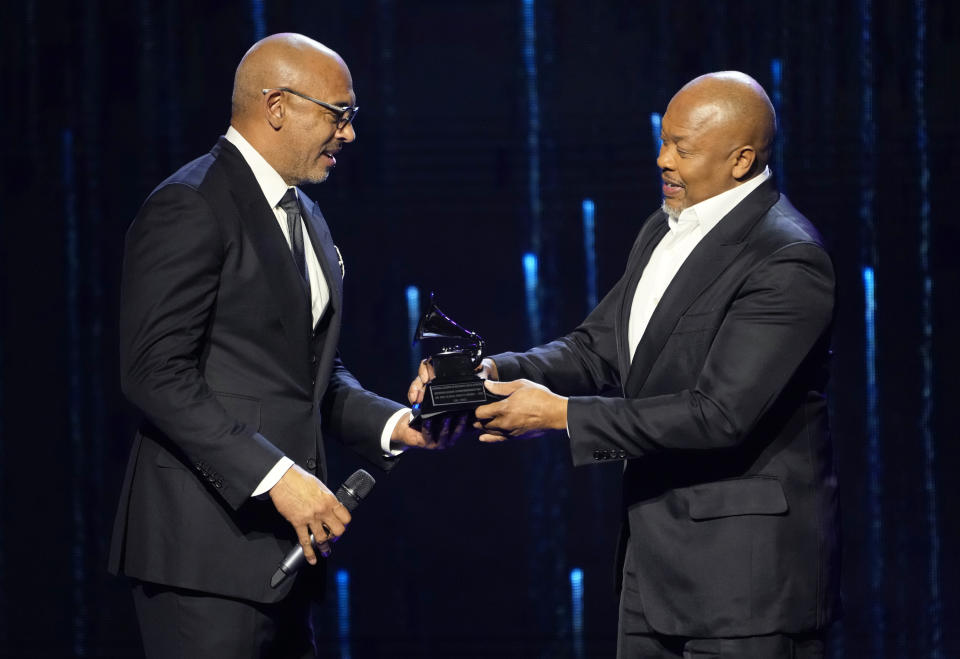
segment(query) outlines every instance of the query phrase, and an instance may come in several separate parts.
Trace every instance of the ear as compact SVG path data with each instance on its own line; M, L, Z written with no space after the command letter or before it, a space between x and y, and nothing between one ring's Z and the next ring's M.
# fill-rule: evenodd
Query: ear
M264 95L263 106L266 120L274 130L279 130L282 126L285 119L285 106L283 102L283 93L279 90L272 90Z
M741 180L751 172L757 161L757 154L755 149L750 145L744 145L735 150L733 154L733 164L732 175L736 180Z

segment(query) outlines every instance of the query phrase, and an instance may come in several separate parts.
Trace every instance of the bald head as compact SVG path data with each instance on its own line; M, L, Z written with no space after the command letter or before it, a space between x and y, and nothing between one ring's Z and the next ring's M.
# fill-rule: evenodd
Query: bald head
M766 167L776 130L774 109L762 87L751 77L739 72L726 71L702 75L683 86L671 100L662 119L662 145L657 162L663 173L664 210L676 217L686 208L740 185L761 173Z
M699 76L682 87L671 101L691 108L693 114L703 127L709 126L724 133L732 144L750 144L757 150L757 165L761 170L767 165L771 147L776 131L776 121L774 109L764 89L750 76L737 71L722 71Z
M337 162L336 155L345 144L353 141L356 135L350 119L342 121L347 108L356 104L350 72L342 58L332 50L314 40L299 34L283 33L269 36L254 44L244 56L236 70L232 102L231 124L283 178L288 185L323 182Z
M297 90L303 90L310 95L325 91L316 87L324 86L327 79L347 70L346 64L337 53L320 43L303 35L292 33L281 33L266 37L253 45L242 59L236 71L232 100L232 121L247 121L251 113L255 113L264 88L287 87Z

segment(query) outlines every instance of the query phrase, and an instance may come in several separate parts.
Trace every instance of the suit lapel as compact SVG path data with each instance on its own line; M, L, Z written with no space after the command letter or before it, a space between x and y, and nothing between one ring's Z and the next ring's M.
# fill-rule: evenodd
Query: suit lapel
M665 214L658 210L646 220L641 228L628 259L628 278L618 315L617 337L620 374L627 374L630 366L630 359L628 343L628 336L629 318L635 289L655 247L669 230ZM622 380L626 380L625 375L621 375Z
M680 318L703 291L730 265L743 249L750 231L758 220L775 204L779 197L771 179L762 184L725 216L699 243L685 261L669 285L651 317L630 364L623 390L626 396L635 395L643 386L656 359ZM638 275L626 292L625 297L632 301L639 278ZM651 257L648 252L645 263ZM625 341L626 330L622 332Z
M339 337L339 321L334 316L340 309L342 293L342 275L339 262L339 256L323 216L313 201L301 193L300 198L307 232L325 279L329 293L328 306L319 322L324 322L323 318L329 318L324 343L322 347L318 372L326 372L336 353ZM314 396L319 397L327 386L318 378L314 390ZM317 454L323 456L322 439L317 438L320 443Z
M339 262L339 256L333 242L327 225L321 213L314 202L304 194L300 193L301 205L303 209L306 228L329 290L329 300L330 310L333 314L339 310L342 292L342 277Z
M268 204L254 175L236 148L222 137L215 149L219 149L219 157L229 172L231 191L240 212L241 221L246 229L259 259L265 276L277 302L280 318L294 345L302 345L309 335L311 328L310 309L304 291L303 280L295 265L288 245L278 225L275 214Z

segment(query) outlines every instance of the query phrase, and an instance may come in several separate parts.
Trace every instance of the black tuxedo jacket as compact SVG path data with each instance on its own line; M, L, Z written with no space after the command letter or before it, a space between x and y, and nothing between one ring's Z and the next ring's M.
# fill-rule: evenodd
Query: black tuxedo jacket
M579 328L561 339L527 352L494 356L502 380L526 377L569 396L568 425L574 464L626 459L623 481L624 523L617 566L622 582L621 617L637 612L656 633L695 637L729 637L821 629L839 613L837 497L825 398L829 334L834 308L834 273L815 228L767 181L750 194L702 239L669 285L631 359L627 346L627 328L634 291L653 250L668 228L662 210L651 215L640 231L622 278Z
M115 523L109 567L112 572L162 584L259 601L275 601L287 594L293 579L275 591L268 586L272 573L296 540L292 527L277 513L269 498L251 499L252 492L283 454L325 481L324 436L335 436L381 467L391 466L383 457L379 439L385 422L401 406L364 390L342 364L336 352L342 314L342 278L336 250L321 212L301 193L304 222L330 289L329 307L314 329L307 293L277 221L249 167L235 147L222 137L212 151L182 168L153 191L128 230L122 278L120 331L123 392L145 417L134 440Z

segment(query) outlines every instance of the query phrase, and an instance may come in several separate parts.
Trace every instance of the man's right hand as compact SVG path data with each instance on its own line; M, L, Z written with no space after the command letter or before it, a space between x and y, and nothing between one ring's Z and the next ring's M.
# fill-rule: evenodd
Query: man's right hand
M329 543L334 542L342 535L351 519L350 513L336 498L332 491L313 475L294 464L269 491L270 497L279 513L294 527L308 564L314 565L318 562L309 536L312 532L317 544L317 547L325 558L331 551Z

